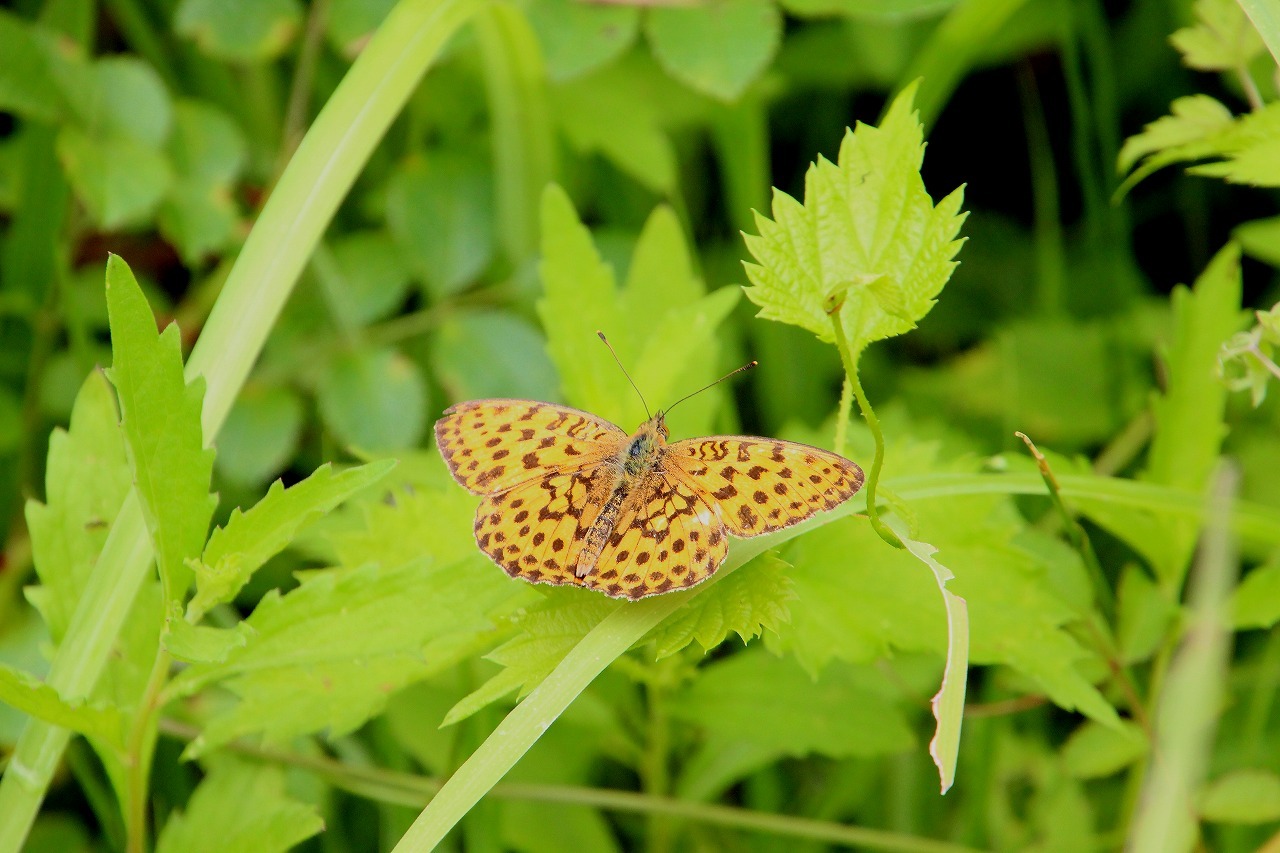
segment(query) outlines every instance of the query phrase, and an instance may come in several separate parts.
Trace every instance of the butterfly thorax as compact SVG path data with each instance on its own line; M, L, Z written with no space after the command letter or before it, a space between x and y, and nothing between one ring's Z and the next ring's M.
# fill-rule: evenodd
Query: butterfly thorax
M641 425L612 460L616 475L607 499L585 535L583 547L579 553L575 569L578 577L584 577L591 572L605 546L614 535L617 521L627 498L636 492L638 485L658 469L667 444L666 439L668 434L663 413L659 413Z

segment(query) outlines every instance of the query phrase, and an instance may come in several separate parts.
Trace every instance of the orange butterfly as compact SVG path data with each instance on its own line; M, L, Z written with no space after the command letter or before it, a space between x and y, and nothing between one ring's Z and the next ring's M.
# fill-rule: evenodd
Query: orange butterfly
M533 401L493 399L460 403L449 408L435 426L436 442L455 480L481 498L474 527L478 547L510 575L538 583L579 585L613 597L635 599L696 585L717 570L727 554L727 534L745 538L776 531L836 506L856 493L864 481L861 467L837 454L799 443L757 437L723 436L669 442L664 412L660 411L630 435L606 420L572 408Z

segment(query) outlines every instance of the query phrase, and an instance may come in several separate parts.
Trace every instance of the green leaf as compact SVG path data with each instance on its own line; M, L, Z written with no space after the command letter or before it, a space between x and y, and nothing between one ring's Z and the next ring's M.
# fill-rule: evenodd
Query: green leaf
M1147 571L1135 565L1127 565L1122 571L1117 592L1117 617L1116 641L1123 661L1129 664L1147 660L1156 652L1161 642L1165 640L1178 614L1177 604L1169 599L1150 578Z
M156 853L230 853L245 850L273 853L287 850L324 829L324 823L313 806L288 796L284 769L268 764L248 762L219 755L183 810L172 814L159 835Z
M1243 769L1227 773L1211 781L1199 795L1199 812L1203 819L1214 823L1253 824L1268 823L1280 819L1280 775L1266 769Z
M332 258L342 286L334 289L331 297L336 301L335 310L341 312L344 322L356 327L384 318L401 307L409 290L411 273L408 264L399 247L385 230L367 230L345 234L331 243Z
M1167 376L1164 393L1151 402L1157 428L1149 451L1144 480L1191 492L1201 492L1216 462L1226 430L1224 419L1227 390L1215 376L1220 344L1242 325L1239 247L1230 243L1217 254L1190 290L1180 285L1172 295L1174 329L1164 358ZM1181 520L1084 501L1078 504L1110 531L1125 540L1149 560L1158 580L1169 588L1179 589L1199 531Z
M225 525L214 531L195 569L197 590L189 605L188 616L193 623L216 604L232 600L256 570L269 559L287 547L299 530L353 495L382 479L395 465L395 460L382 460L335 474L329 464L323 465L304 481L285 489L279 479L272 485L265 497L246 513L235 509Z
M1175 163L1208 160L1212 161L1188 168L1189 173L1222 178L1230 182L1280 187L1280 102L1273 102L1242 116L1234 117L1218 102L1207 96L1199 95L1176 100L1172 106L1172 115L1147 125L1143 132L1127 140L1117 161L1121 172L1137 165L1115 194L1120 197L1138 182L1155 171Z
M31 500L26 504L26 521L31 541L32 559L42 586L29 589L27 595L39 609L54 642L60 642L66 631L96 559L106 539L110 526L131 486L132 478L112 389L100 371L92 371L84 381L73 407L69 430L55 429L49 440L44 504Z
M92 137L70 125L62 127L57 139L57 151L73 190L92 216L95 223L103 229L116 229L145 220L152 214L172 185L173 176L168 163L161 153L128 136Z
M343 444L371 451L406 448L416 445L426 427L427 390L418 365L394 349L362 349L344 354L335 359L321 378L317 390L317 400L321 416L325 424Z
M0 701L30 716L101 740L117 749L124 750L124 723L117 707L103 704L68 703L59 696L57 691L29 674L0 663Z
M557 368L568 402L628 427L647 419L643 403L627 389L626 381L594 333L603 330L639 388L654 405L666 404L714 379L718 371L716 330L739 300L737 288L725 288L708 294L693 271L689 250L674 214L667 207L658 207L649 218L637 244L625 288L617 289L613 271L602 259L564 192L553 184L543 198L542 277L546 294L536 306L548 338L548 351ZM697 396L681 409L676 429L692 434L708 431L715 394Z
M409 262L434 296L439 297L458 292L473 282L491 262L495 251L495 218L492 179L488 163L479 152L433 151L428 159L410 159L393 172L386 189L386 215L388 226Z
M257 487L278 475L294 456L303 427L303 405L296 392L287 387L266 387L250 385L238 397L218 435L216 467L220 475L237 484Z
M215 59L245 63L261 62L281 55L293 40L301 21L301 10L297 0L261 0L247 5L233 0L181 0L173 15L173 27L178 34L194 40L202 52Z
M598 153L642 186L663 197L672 197L677 191L677 157L669 129L706 112L709 102L672 80L642 51L633 51L616 62L606 65L596 72L550 87L549 95L553 112L571 147L582 155Z
M1194 26L1180 29L1170 36L1170 41L1183 55L1183 61L1188 67L1208 71L1236 71L1246 67L1264 48L1263 40L1236 0L1196 0L1194 6L1197 22Z
M772 552L767 552L719 582L663 623L648 639L655 647L655 658L660 659L676 653L696 641L705 653L724 642L731 633L736 633L744 643L763 634L767 630L775 632L790 618L787 602L795 596L788 573L791 567Z
M646 18L646 34L657 59L669 73L697 90L726 101L735 101L768 65L780 43L782 31L782 16L772 0L710 0L696 6L651 8Z
M470 654L477 637L493 629L493 620L512 602L512 585L471 560L448 564L418 560L392 568L370 565L309 573L299 587L282 596L274 590L266 595L245 622L251 632L248 642L217 663L192 665L175 679L172 689L181 695L218 681L241 700L214 717L188 751L194 755L251 732L261 732L269 742L278 743L300 734L327 730L332 738L349 732L380 711L393 692Z
M821 17L837 15L858 20L887 21L894 22L938 15L956 5L960 0L780 0L779 4L789 14L799 17Z
M703 730L709 751L715 751L723 744L752 744L762 766L784 756L799 757L816 754L839 758L897 753L909 749L915 741L896 701L899 691L886 676L869 667L842 665L830 667L819 680L811 677L791 659L777 657L755 646L701 668L698 677L670 698L670 714Z
M912 84L895 99L879 128L861 124L845 135L836 165L821 157L806 173L804 204L775 189L771 219L757 213L758 236L745 235L746 244L757 262L744 264L751 283L746 295L761 308L759 316L801 326L828 342L835 340L826 307L829 297L842 304L840 314L855 353L872 342L907 332L927 313L956 265L953 259L963 241L956 239L965 215L960 210L963 190L957 189L934 207L919 175L924 153L923 132L911 105L915 90Z
M168 141L167 149L176 173L176 181L161 205L158 215L162 233L175 244L189 263L199 261L204 255L231 246L239 236L242 216L234 198L234 184L244 168L247 158L247 146L239 127L222 111L204 102L185 100L175 106L174 132Z
M954 783L967 686L970 636L967 602L947 588L947 583L955 578L953 573L933 557L938 551L932 544L913 540L899 533L899 537L907 551L931 570L942 597L947 618L947 644L946 661L941 685L931 701L931 710L936 722L935 734L930 743L929 752L939 773L942 794L947 793Z
M59 118L65 108L55 69L59 59L50 34L5 10L0 10L0 56L4 56L4 62L0 62L0 111L9 112L21 117L51 122Z
M1232 232L1232 239L1240 244L1245 253L1274 267L1280 268L1280 215L1252 220L1235 227Z
M501 397L536 400L555 400L559 393L559 380L554 366L548 357L546 342L535 326L517 314L506 311L464 310L451 311L442 321L431 342L431 361L439 381L451 399L465 400ZM483 360L475 357L475 341L501 341L503 346L491 350Z
M190 663L221 663L235 650L247 644L250 633L245 622L237 623L235 628L225 629L194 625L182 618L181 607L175 604L162 637L163 646L177 659Z
M621 602L578 589L553 589L545 592L545 603L524 612L519 621L520 633L485 656L503 666L503 670L454 705L445 716L442 726L451 725L465 719L486 706L517 690L523 694L543 681L579 641L606 616L621 606Z
M353 59L365 45L372 34L385 18L395 4L395 0L332 0L325 21L327 35L331 44L344 58Z
M1092 721L1087 721L1076 729L1063 747L1062 756L1067 773L1078 779L1096 779L1113 775L1129 767L1146 756L1150 749L1147 736L1140 726L1130 721L1124 721L1120 727L1104 726Z
M158 335L154 316L126 263L113 254L107 264L106 289L112 336L113 362L107 373L119 395L123 425L136 484L166 592L171 599L181 598L192 578L185 562L202 551L217 496L208 494L214 453L204 446L201 423L202 378L188 384L183 376L179 330L173 323Z
M1237 629L1269 628L1280 621L1280 555L1265 564L1248 572L1233 592L1232 599L1233 626Z
M173 123L173 106L163 81L155 69L139 58L128 56L110 56L95 61L90 68L87 90L70 93L77 108L80 127L93 138L130 138L153 150L159 150L169 136Z
M526 13L541 45L549 77L555 81L567 80L589 72L617 57L633 43L638 30L640 10L634 7L622 6L594 6L570 0L539 0L528 6Z

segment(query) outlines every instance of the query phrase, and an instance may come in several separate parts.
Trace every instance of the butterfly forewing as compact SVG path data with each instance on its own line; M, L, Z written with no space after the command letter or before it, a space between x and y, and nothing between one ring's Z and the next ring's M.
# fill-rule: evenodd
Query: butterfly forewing
M750 537L778 530L807 519L819 511L832 509L858 491L863 484L863 472L856 464L833 453L803 444L772 439L735 436L719 436L679 441L669 446L669 465L689 482L692 489L717 506L730 533L740 537Z
M550 473L577 470L617 453L627 436L621 429L609 422L588 413L562 406L530 401L493 399L460 403L449 408L435 426L437 443L451 472L461 485L476 494L491 494L503 491L523 482L543 477Z

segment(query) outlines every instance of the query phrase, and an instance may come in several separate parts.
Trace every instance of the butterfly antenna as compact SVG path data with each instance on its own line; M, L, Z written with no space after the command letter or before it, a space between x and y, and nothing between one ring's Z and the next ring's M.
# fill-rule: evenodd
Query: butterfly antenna
M752 369L758 366L758 362L754 360L732 371L711 383L679 399L665 410L664 414L669 414L676 406L694 396L738 374Z
M598 330L597 335L609 350L615 359L619 367L640 398L645 408L647 418L652 419L651 415L644 397L637 385L631 377L610 343L607 339L603 332Z

